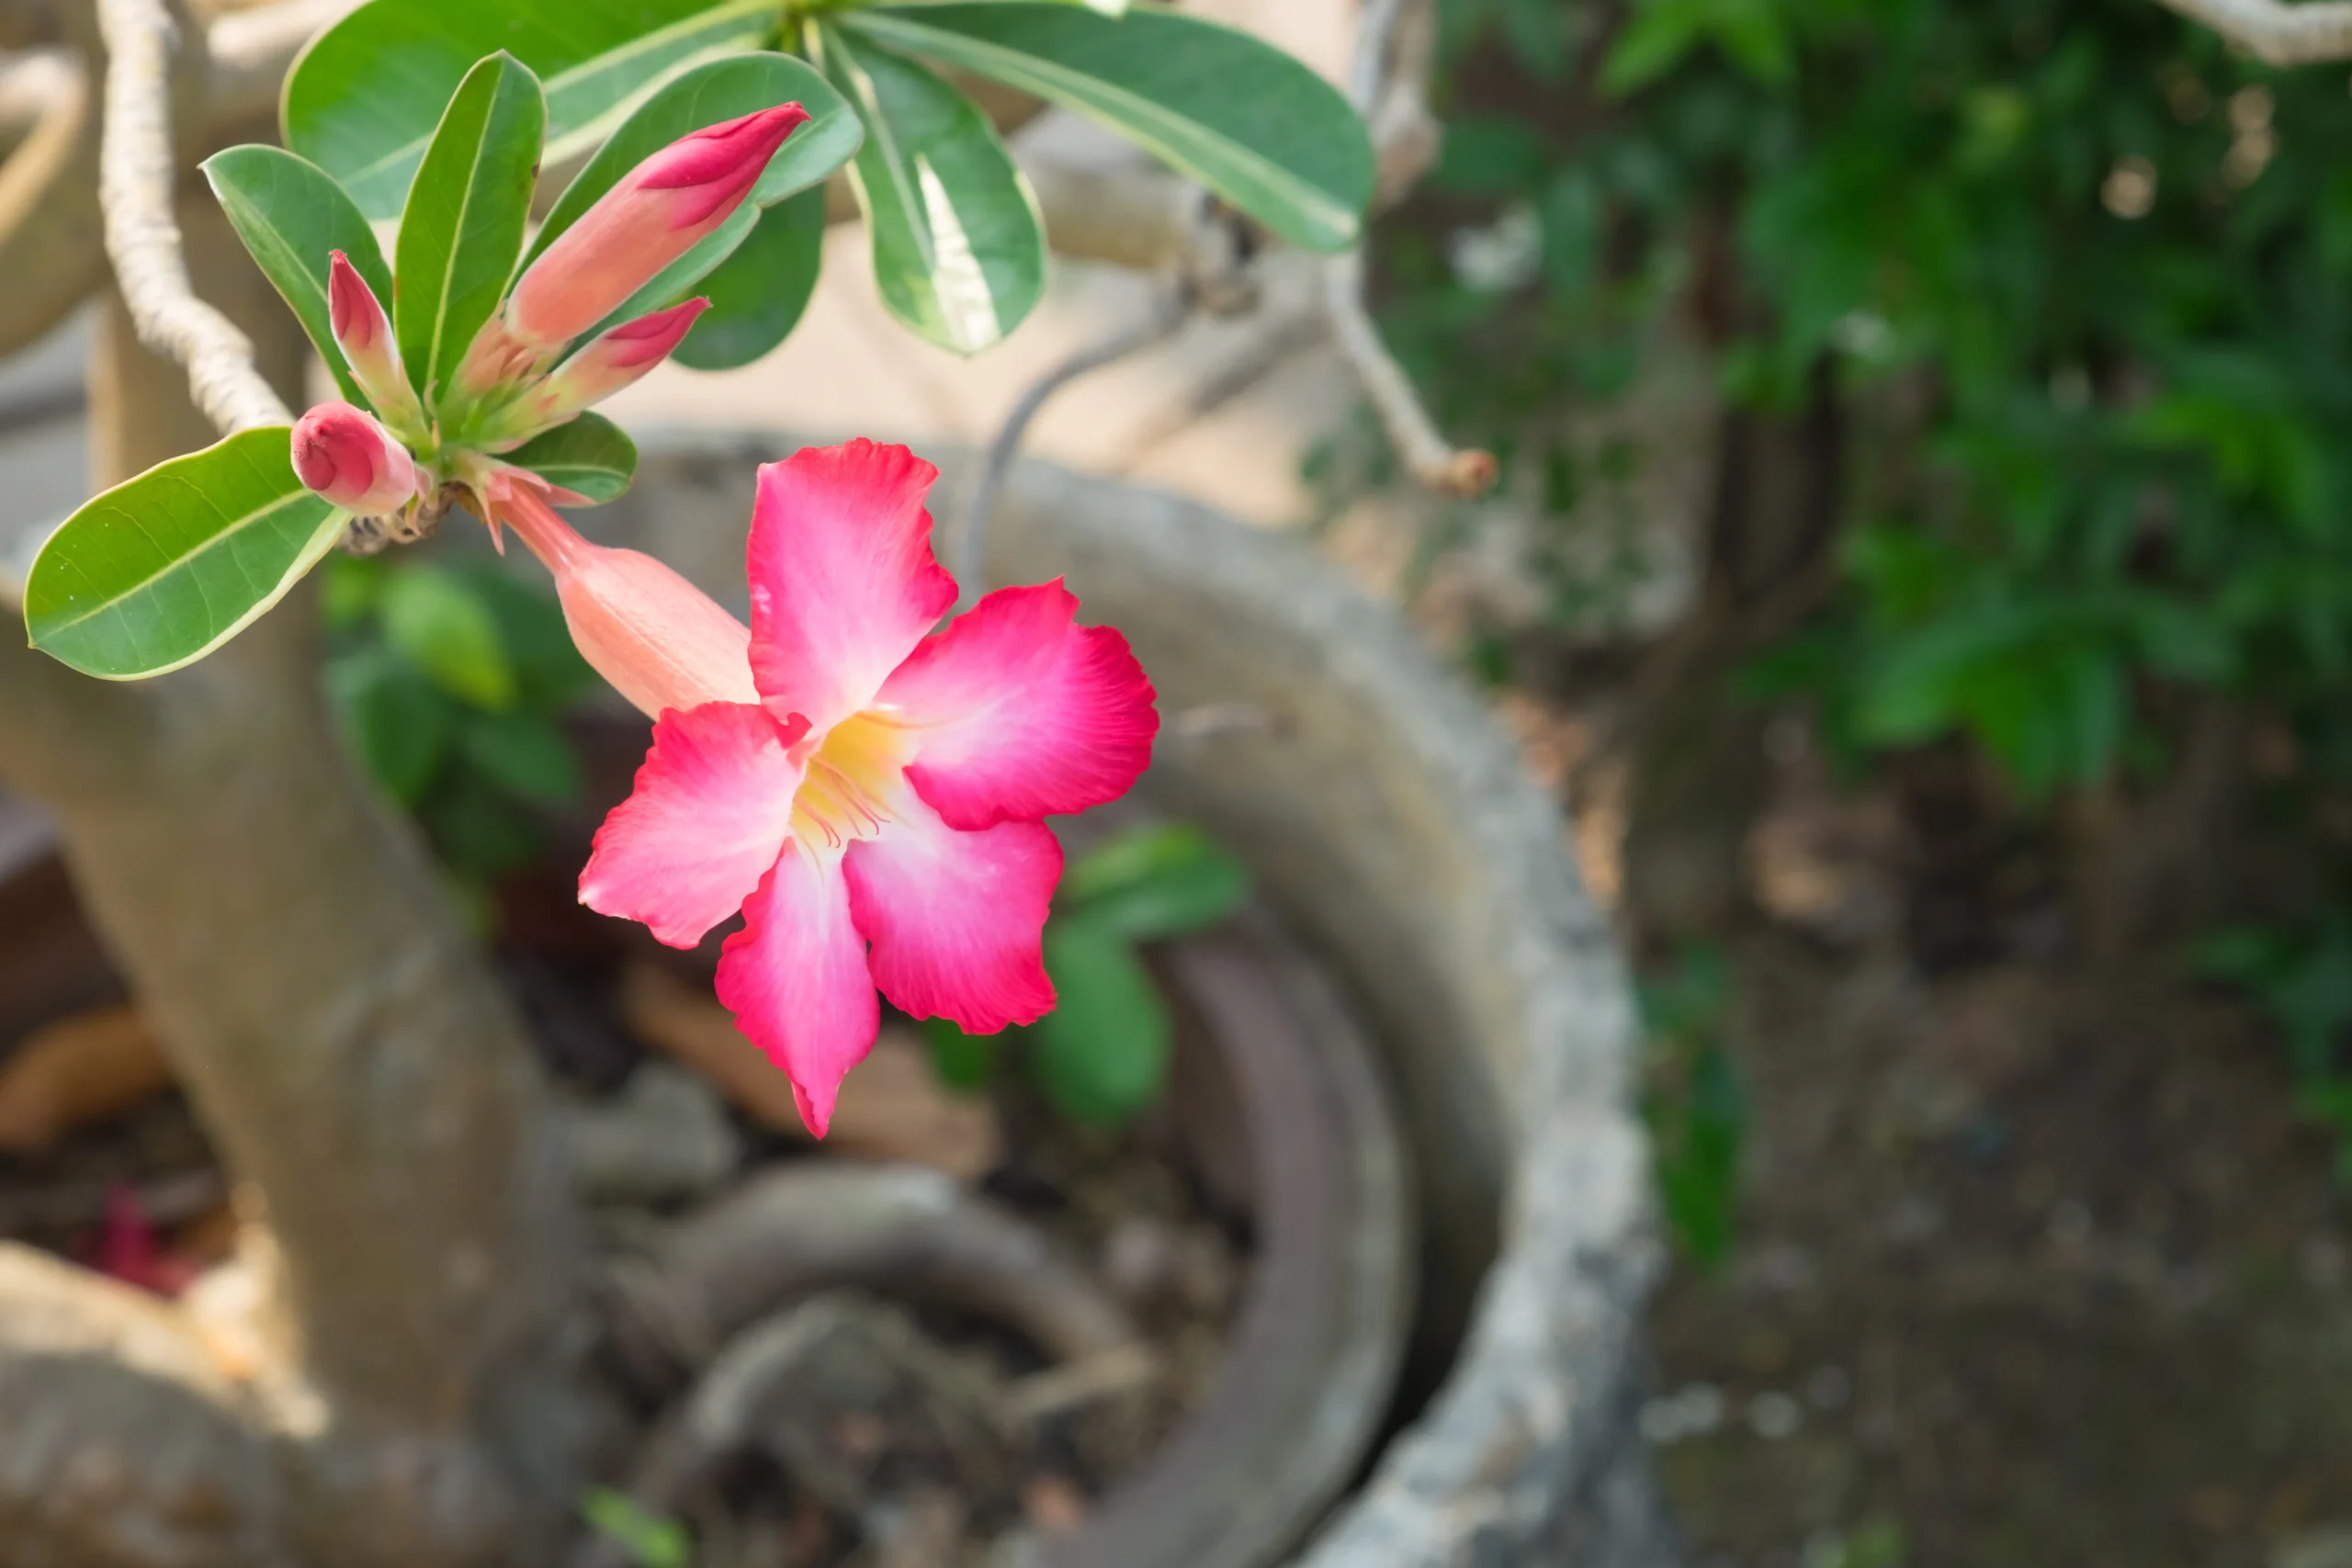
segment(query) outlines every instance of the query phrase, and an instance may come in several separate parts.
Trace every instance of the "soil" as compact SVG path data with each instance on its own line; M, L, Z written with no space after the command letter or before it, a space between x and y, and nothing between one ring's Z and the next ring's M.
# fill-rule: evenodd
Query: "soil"
M744 1455L684 1513L698 1537L695 1568L943 1568L986 1560L1010 1532L1046 1536L1075 1528L1102 1494L1141 1465L1193 1404L1220 1355L1250 1260L1249 1225L1204 1182L1171 1112L1159 1110L1115 1134L1073 1125L1008 1073L988 1090L1005 1152L973 1185L1033 1224L1124 1304L1152 1342L1150 1364L1098 1390L1057 1390L1039 1379L1051 1369L1036 1348L993 1323L849 1296L836 1299L858 1332L824 1358L830 1370L796 1397L797 1467L768 1454ZM0 1235L99 1264L120 1251L121 1210L136 1210L141 1256L158 1247L175 1266L163 1279L184 1283L185 1267L225 1257L232 1235L225 1179L184 1098L150 1098L33 1156L0 1156ZM628 1033L615 994L617 965L645 960L650 945L582 932L570 892L552 913L528 875L503 891L501 965L555 1079L592 1100L615 1101L652 1053ZM830 1157L729 1108L742 1158L732 1174L692 1201L707 1201L777 1161ZM615 1240L640 1241L684 1204L601 1206L594 1217ZM647 1404L638 1411L652 1432L675 1408ZM662 955L693 975L697 961ZM1180 1035L1178 1052L1207 1048Z
M1787 727L1776 730L1777 795L1748 846L1756 913L1723 945L1731 982L1721 1032L1745 1089L1746 1128L1732 1254L1712 1269L1679 1258L1652 1313L1657 1393L1644 1413L1697 1568L2347 1568L2352 1558L2352 1254L2332 1139L2297 1117L2281 1046L2234 998L2189 985L2162 954L2102 966L2082 956L2046 852L2012 835L1962 845L1883 786L1841 792ZM1614 886L1612 779L1577 709L1513 697L1505 707L1576 807L1577 845L1599 886Z

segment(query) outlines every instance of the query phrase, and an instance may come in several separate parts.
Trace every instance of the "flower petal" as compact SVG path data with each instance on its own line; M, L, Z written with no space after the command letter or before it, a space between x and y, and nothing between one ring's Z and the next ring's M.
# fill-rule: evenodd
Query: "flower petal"
M734 1013L738 1027L788 1075L801 1115L812 1133L823 1136L843 1077L871 1049L878 1026L878 1004L867 967L865 942L853 920L839 854L821 854L797 843L779 859L744 906L746 927L726 940L717 976L717 998Z
M956 831L909 791L901 793L880 836L850 844L844 859L851 908L859 930L872 943L869 964L874 981L894 1004L914 1017L949 1017L969 1032L988 1033L1036 1020L1054 1006L1055 993L1042 964L1040 936L1062 867L1062 852L1053 834L1038 822L1007 823L976 832Z
M931 520L922 500L938 471L904 448L858 440L840 447L810 448L762 468L746 559L752 600L751 661L755 682L774 713L806 715L820 734L872 702L875 693L955 602L955 582L934 561L930 544Z
M1057 582L997 591L912 653L882 687L879 699L894 720L910 727L915 750L906 776L952 827L967 829L1085 809L1124 795L1148 763L1159 720L1152 686L1117 630L1075 625L1076 598Z
M580 880L580 899L601 913L644 922L657 939L673 947L689 948L740 908L786 847L794 796L804 769L786 751L797 736L756 705L715 703L661 716L631 795L612 811L595 836L594 851Z

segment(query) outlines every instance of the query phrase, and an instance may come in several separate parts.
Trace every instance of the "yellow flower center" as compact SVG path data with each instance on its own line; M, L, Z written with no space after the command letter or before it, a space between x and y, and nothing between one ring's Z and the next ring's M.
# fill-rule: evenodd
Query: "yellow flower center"
M883 715L869 710L851 716L828 731L808 761L803 782L795 798L791 826L795 838L812 848L842 849L852 841L876 837L888 822L906 758L903 728Z

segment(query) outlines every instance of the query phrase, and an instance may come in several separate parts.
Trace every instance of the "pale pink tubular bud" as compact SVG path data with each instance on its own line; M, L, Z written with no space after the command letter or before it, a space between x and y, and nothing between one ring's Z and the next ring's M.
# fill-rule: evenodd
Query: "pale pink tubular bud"
M788 103L691 133L641 162L576 220L527 268L505 305L505 321L519 341L535 347L564 344L589 330L695 243L718 229L743 201L785 139L809 117L798 103Z
M707 298L698 298L611 328L563 362L528 400L532 416L538 424L557 423L639 380L674 350L710 302Z
M341 249L331 252L329 296L331 330L358 388L390 423L422 433L424 423L420 405L402 367L390 321L370 288Z
M751 672L748 628L669 567L639 552L593 545L573 530L532 490L519 485L510 489L497 513L551 571L570 632L582 656L632 705L651 716L718 702L756 705L761 700Z
M418 473L409 451L371 415L349 404L336 401L321 404L308 411L294 425L290 443L293 465L302 483L340 509L360 515L379 515L401 510L418 492Z

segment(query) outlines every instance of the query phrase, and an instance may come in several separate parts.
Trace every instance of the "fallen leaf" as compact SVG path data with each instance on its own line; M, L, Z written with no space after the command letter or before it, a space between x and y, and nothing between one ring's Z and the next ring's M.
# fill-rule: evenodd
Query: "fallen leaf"
M987 1100L957 1097L938 1080L922 1041L911 1031L895 1023L885 1025L872 1053L844 1080L824 1148L859 1157L925 1165L965 1181L976 1180L1001 1162L1003 1137L994 1109ZM619 1003L626 1023L642 1041L701 1072L737 1105L763 1124L797 1138L808 1139L786 1075L736 1029L732 1016L707 992L653 964L631 964L624 973Z
M173 1078L154 1033L134 1005L121 1004L71 1015L33 1032L0 1066L0 1150L15 1154L40 1153L80 1128L105 1121L166 1090Z

